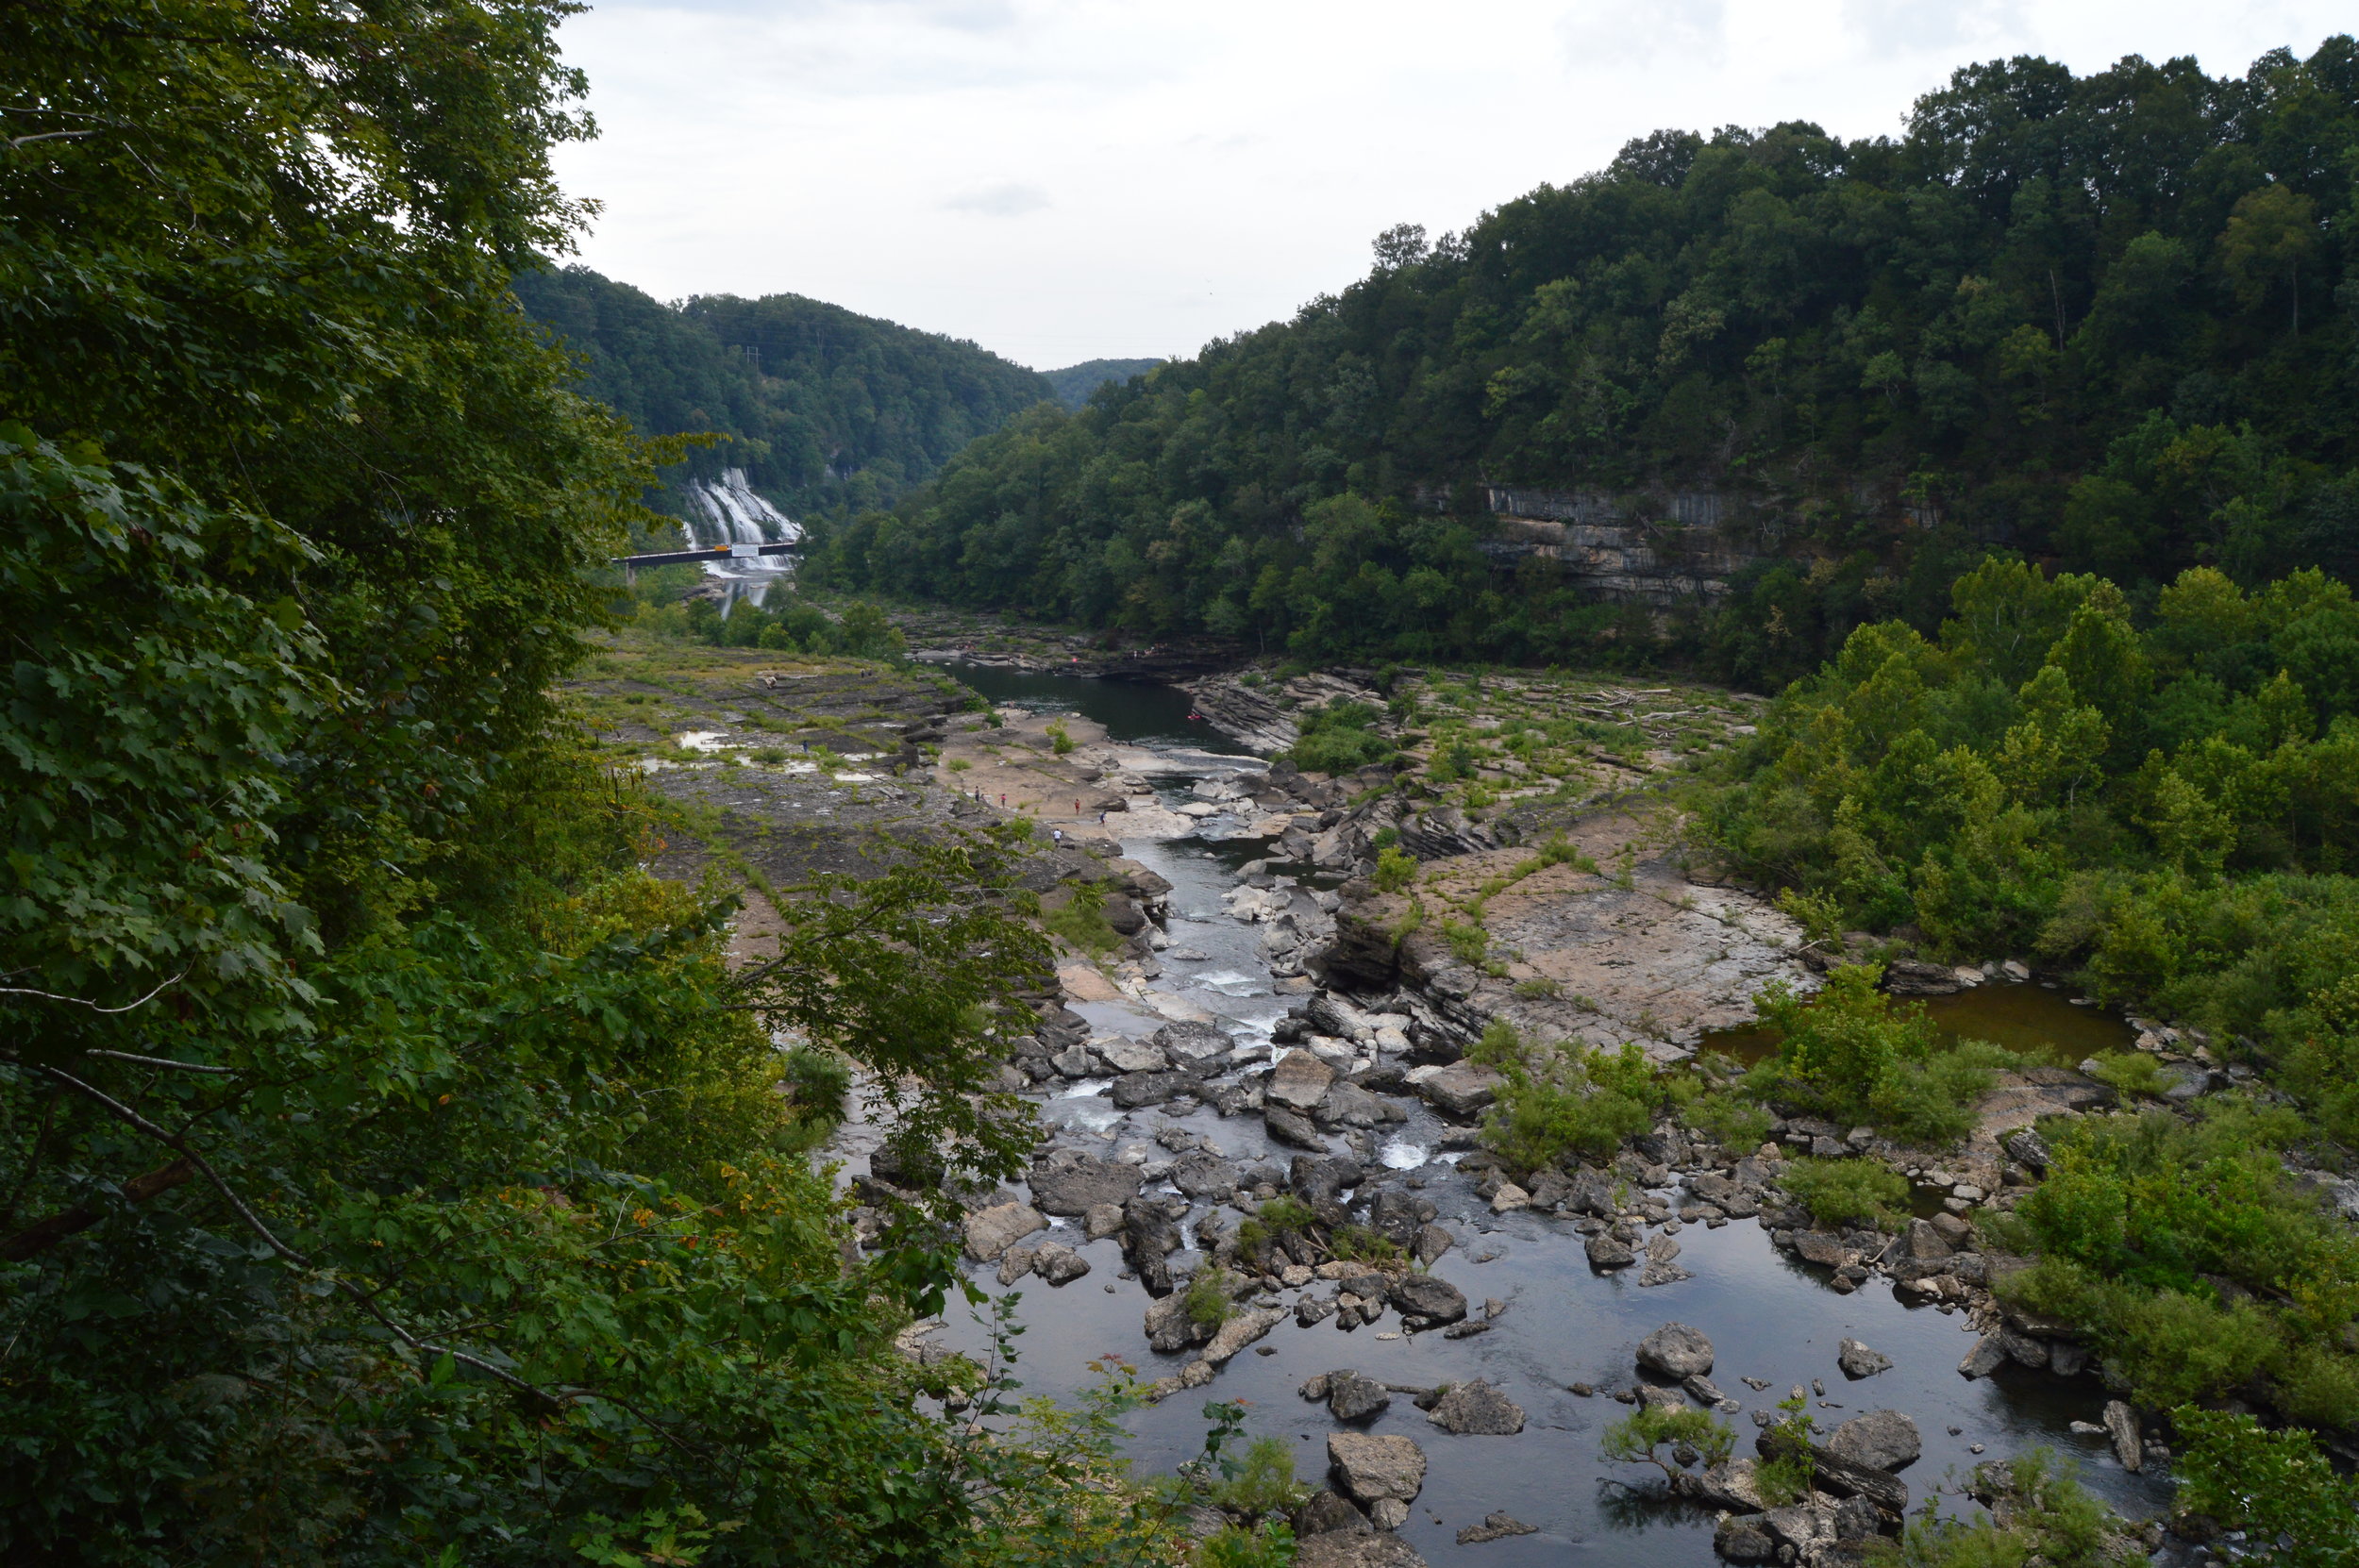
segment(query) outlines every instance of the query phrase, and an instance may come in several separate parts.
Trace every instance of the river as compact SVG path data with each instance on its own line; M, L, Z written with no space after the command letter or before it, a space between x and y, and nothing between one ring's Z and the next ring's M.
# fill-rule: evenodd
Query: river
M2167 1482L2122 1470L2100 1437L2071 1432L2070 1422L2097 1423L2106 1395L2094 1376L2066 1379L2013 1366L1971 1382L1954 1369L1974 1340L1963 1314L1899 1303L1883 1278L1842 1295L1749 1220L1681 1229L1679 1261L1694 1277L1647 1290L1635 1274L1595 1275L1567 1222L1530 1210L1496 1216L1439 1154L1446 1126L1414 1100L1407 1124L1380 1134L1385 1166L1440 1208L1440 1221L1463 1239L1431 1268L1464 1293L1479 1318L1487 1299L1503 1305L1491 1331L1464 1339L1396 1335L1396 1316L1346 1334L1330 1319L1304 1329L1290 1317L1207 1385L1126 1417L1143 1470L1166 1471L1198 1451L1208 1400L1246 1400L1250 1433L1278 1435L1296 1450L1300 1479L1320 1481L1331 1418L1295 1392L1311 1376L1347 1366L1382 1381L1422 1385L1487 1377L1527 1411L1526 1430L1513 1437L1450 1436L1401 1395L1365 1429L1414 1437L1430 1459L1425 1487L1400 1534L1431 1563L1507 1568L1581 1560L1640 1568L1715 1564L1711 1513L1645 1496L1651 1468L1611 1465L1599 1456L1599 1433L1628 1410L1606 1394L1631 1385L1636 1342L1667 1320L1699 1327L1717 1348L1713 1380L1751 1409L1765 1409L1796 1384L1825 1383L1811 1408L1822 1431L1866 1409L1892 1408L1912 1415L1923 1435L1924 1456L1903 1473L1917 1502L1947 1476L1956 1509L1955 1483L1978 1460L2046 1444L2074 1462L2091 1490L2133 1517L2164 1511ZM1228 1022L1233 1034L1263 1037L1289 1002L1263 963L1254 927L1229 917L1220 901L1241 861L1265 851L1248 840L1127 842L1124 850L1174 883L1162 987ZM1021 1280L1017 1374L1027 1393L1070 1397L1095 1379L1087 1362L1111 1354L1137 1366L1142 1381L1175 1372L1195 1353L1157 1358L1145 1344L1142 1290L1116 1277L1125 1265L1113 1240L1083 1243L1077 1221L1058 1221L1050 1238L1079 1249L1093 1272L1062 1289ZM1111 740L1159 754L1156 788L1176 805L1203 770L1223 768L1241 749L1190 718L1185 695L1166 688L957 665L950 671L997 703L1076 712L1106 726ZM2006 1021L2010 1045L2084 1055L2097 1030L2122 1026L2038 986L1987 987L1944 1005ZM1137 1144L1154 1160L1171 1158L1152 1141L1167 1119L1151 1108L1125 1116L1090 1085L1070 1085L1044 1105L1045 1120L1110 1159ZM1223 1119L1207 1109L1180 1120L1234 1161L1290 1160L1292 1151L1268 1148L1258 1116ZM1835 1366L1837 1341L1855 1337L1893 1359L1893 1370L1853 1384ZM1096 1027L1143 1037L1163 1021L1118 1003L1079 1007ZM1462 1547L1455 1534L1499 1510L1538 1532ZM989 1340L980 1318L951 1320L943 1339L979 1356ZM1738 1416L1740 1452L1750 1452L1753 1424ZM976 1269L978 1284L999 1296L989 1269Z

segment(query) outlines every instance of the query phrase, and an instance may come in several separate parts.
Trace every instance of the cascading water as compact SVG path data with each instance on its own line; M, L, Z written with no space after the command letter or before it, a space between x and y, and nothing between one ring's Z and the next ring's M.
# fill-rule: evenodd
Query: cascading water
M752 489L743 469L731 467L714 480L693 480L688 487L684 526L694 547L711 547L738 543L792 542L801 539L803 530ZM772 556L707 561L703 570L723 579L731 602L740 595L758 606L778 575L792 572L791 557Z

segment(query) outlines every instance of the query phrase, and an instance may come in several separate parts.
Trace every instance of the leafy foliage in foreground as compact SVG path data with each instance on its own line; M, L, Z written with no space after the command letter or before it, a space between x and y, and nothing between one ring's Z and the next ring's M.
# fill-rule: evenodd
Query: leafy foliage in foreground
M2208 562L2250 584L2304 565L2354 572L2353 309L2348 251L2333 238L2351 211L2359 128L2359 43L2338 35L2303 60L2274 50L2235 78L2133 57L2088 76L2033 57L1968 65L1916 104L1903 137L1845 141L1808 122L1641 138L1599 172L1511 200L1434 246L1406 225L1380 237L1372 272L1339 293L1096 395L1079 413L1034 409L976 444L898 509L836 531L821 557L841 585L1161 635L1206 630L1311 659L1628 662L1663 651L1648 610L1581 602L1545 559L1502 571L1484 551L1483 483L1627 492L1670 551L1717 546L1710 530L1666 524L1666 491L1719 488L1811 542L1810 559L1764 561L1717 616L1680 626L1678 643L1732 677L1769 687L1816 665L1861 622L1899 618L1932 633L1949 581L1993 540L2130 585Z
M991 1556L995 1510L1037 1509L1052 1478L920 1410L944 1379L892 1352L891 1331L941 1303L954 1274L939 1232L912 1214L871 1259L846 1262L831 1188L803 1159L856 1061L881 1086L894 1132L952 1178L1005 1176L1030 1141L1014 1105L988 1092L983 1032L1046 956L1006 902L1006 843L984 838L906 854L886 877L783 890L777 963L731 975L722 958L726 900L644 876L661 825L571 740L552 687L615 607L594 566L623 541L661 450L562 389L567 372L517 311L507 280L576 222L548 177L550 142L579 133L580 80L556 58L558 5L68 0L12 9L0 74L8 139L0 148L0 1558L92 1562L928 1562Z

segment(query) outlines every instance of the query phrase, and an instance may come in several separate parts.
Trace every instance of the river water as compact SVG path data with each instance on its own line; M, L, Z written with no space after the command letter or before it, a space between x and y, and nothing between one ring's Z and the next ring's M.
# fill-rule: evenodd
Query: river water
M1637 1341L1667 1320L1699 1327L1717 1348L1713 1380L1750 1409L1767 1409L1795 1384L1825 1383L1811 1408L1822 1432L1870 1408L1908 1412L1923 1433L1924 1456L1903 1473L1916 1504L1948 1479L1945 1508L1967 1508L1953 1487L1977 1460L2046 1444L2074 1463L2091 1490L2133 1517L2164 1511L2167 1483L2122 1470L2100 1437L2072 1434L2069 1422L2097 1422L2106 1395L2094 1376L2066 1379L2009 1365L1992 1378L1967 1381L1954 1368L1975 1341L1962 1315L1899 1302L1882 1278L1843 1295L1749 1220L1681 1229L1679 1263L1693 1278L1642 1290L1633 1271L1596 1276L1568 1223L1529 1210L1495 1216L1441 1154L1446 1126L1413 1101L1409 1123L1380 1133L1385 1175L1419 1189L1462 1241L1431 1268L1466 1293L1475 1318L1502 1304L1491 1331L1462 1340L1397 1335L1396 1316L1347 1333L1331 1318L1304 1329L1290 1317L1206 1385L1126 1417L1141 1469L1165 1472L1198 1452L1208 1400L1245 1400L1249 1433L1278 1435L1296 1451L1301 1479L1321 1480L1332 1419L1294 1392L1310 1376L1347 1366L1384 1382L1424 1385L1487 1377L1527 1411L1526 1430L1512 1437L1450 1436L1402 1395L1364 1429L1412 1436L1430 1459L1426 1486L1400 1534L1432 1563L1507 1568L1580 1561L1647 1568L1715 1564L1711 1514L1650 1495L1651 1468L1610 1465L1599 1456L1600 1432L1628 1410L1605 1395L1632 1383ZM1230 918L1220 901L1241 861L1264 851L1252 841L1183 839L1126 843L1125 851L1174 883L1162 989L1220 1018L1241 1038L1262 1037L1289 1002L1262 963L1255 927ZM1159 1358L1146 1347L1141 1288L1116 1277L1125 1265L1113 1240L1084 1243L1076 1221L1056 1221L1050 1238L1078 1248L1093 1272L1062 1289L1022 1279L1016 1369L1026 1393L1071 1397L1096 1379L1087 1362L1110 1355L1134 1365L1142 1381L1175 1373L1195 1352ZM1076 712L1107 726L1110 740L1163 759L1153 781L1175 805L1200 773L1231 765L1242 750L1189 716L1186 695L1166 688L958 665L951 671L996 703ZM1156 1161L1171 1158L1152 1141L1168 1120L1153 1108L1125 1115L1087 1084L1044 1105L1044 1119L1110 1159L1136 1146ZM1983 987L1985 1014L2009 1020L2009 1044L2023 1048L2051 1035L2082 1041L2098 1017L2038 987ZM1293 1155L1267 1145L1258 1116L1223 1119L1206 1109L1180 1120L1243 1165ZM1892 1371L1850 1384L1835 1365L1837 1341L1855 1337L1894 1359ZM1079 1007L1096 1027L1142 1037L1163 1021L1124 1004ZM1538 1533L1460 1547L1455 1532L1502 1509ZM982 1320L951 1318L942 1339L979 1357L990 1349ZM1750 1452L1753 1422L1738 1416L1739 1452ZM1007 1293L979 1267L976 1281L992 1296ZM2087 1051L2059 1039L2049 1053Z

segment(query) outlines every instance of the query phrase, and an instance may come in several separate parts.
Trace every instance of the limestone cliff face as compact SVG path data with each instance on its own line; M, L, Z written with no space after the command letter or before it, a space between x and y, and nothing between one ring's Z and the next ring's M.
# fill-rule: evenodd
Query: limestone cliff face
M1487 501L1497 521L1497 534L1481 547L1502 560L1536 557L1560 562L1568 580L1600 600L1670 608L1711 604L1726 594L1734 574L1773 554L1777 525L1743 499L1725 492L1703 491L1613 495L1601 491L1549 491L1492 487Z

